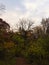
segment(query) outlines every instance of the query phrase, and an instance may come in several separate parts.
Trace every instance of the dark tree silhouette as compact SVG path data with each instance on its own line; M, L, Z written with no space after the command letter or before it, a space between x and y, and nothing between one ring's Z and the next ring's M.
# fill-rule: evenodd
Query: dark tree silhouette
M5 22L4 20L0 18L0 30L3 31L9 31L10 30L10 26L7 22L6 24L6 20Z

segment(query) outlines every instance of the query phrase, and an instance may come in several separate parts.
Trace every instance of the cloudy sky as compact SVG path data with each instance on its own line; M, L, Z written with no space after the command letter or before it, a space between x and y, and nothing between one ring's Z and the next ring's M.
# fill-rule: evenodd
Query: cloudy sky
M6 7L6 12L1 15L0 16L1 17L5 20L11 25L13 25L17 23L18 21L18 19L24 18L28 18L34 20L32 21L36 21L36 24L39 24L39 22L42 18L46 18L49 17L49 0L0 0L0 5L1 3L4 4Z

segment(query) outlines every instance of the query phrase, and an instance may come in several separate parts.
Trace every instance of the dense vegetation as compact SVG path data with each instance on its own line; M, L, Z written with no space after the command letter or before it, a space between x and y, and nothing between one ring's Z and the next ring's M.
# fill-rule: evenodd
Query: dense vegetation
M18 30L19 31L13 32L14 31L9 31L8 29L8 32L6 28L8 27L2 28L4 27L0 25L1 26L0 31L0 65L16 65L16 58L19 57L23 57L27 59L27 62L33 65L49 65L49 19L47 18L48 19L43 20L45 19L42 19L41 26L37 26L33 28L32 29L33 23L30 21L29 20L26 24L26 20L21 20ZM3 30L4 28L4 32Z

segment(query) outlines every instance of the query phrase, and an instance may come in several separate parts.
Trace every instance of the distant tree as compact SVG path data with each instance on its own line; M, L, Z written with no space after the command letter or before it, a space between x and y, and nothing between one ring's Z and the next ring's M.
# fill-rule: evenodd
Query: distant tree
M5 10L5 5L0 3L0 15L1 15L5 12L6 8Z
M20 34L25 38L28 38L26 37L28 32L30 32L31 29L32 31L33 26L33 22L30 20L26 20L22 19L21 21L20 19L20 22L18 26L20 27L18 29Z
M43 35L42 27L41 26L37 26L35 27L34 28L34 34L35 38L37 38L42 35Z
M47 28L46 33L49 33L49 18L46 19L47 24Z
M29 31L27 30L31 30L33 26L33 22L30 20L25 20L24 19L20 20L19 28L20 27L22 31L23 29Z
M42 23L44 33L46 34L47 31L49 27L49 18L45 18L47 19L42 19L41 25Z
M42 19L41 25L42 23L44 33L46 33L46 29L45 31L46 27L46 20L44 19Z

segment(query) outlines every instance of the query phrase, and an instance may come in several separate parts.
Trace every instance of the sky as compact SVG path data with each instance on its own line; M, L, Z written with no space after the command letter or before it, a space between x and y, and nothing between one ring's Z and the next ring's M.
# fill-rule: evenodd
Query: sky
M13 27L15 25L16 25L17 22L18 24L18 20L23 18L26 19L24 18L29 19L35 21L35 24L39 24L42 18L48 18L49 16L49 0L0 0L0 4L4 4L6 9L5 11L6 12L1 15L0 16L2 18L6 21Z

